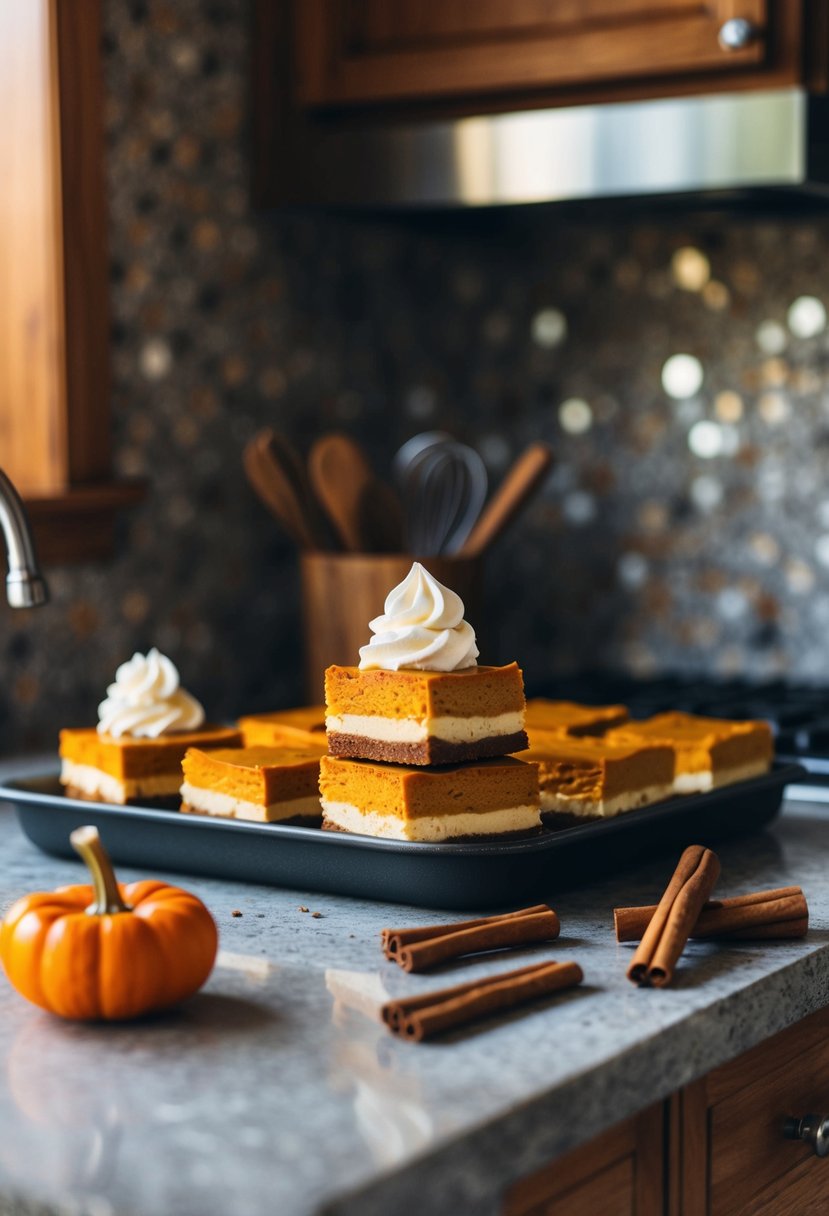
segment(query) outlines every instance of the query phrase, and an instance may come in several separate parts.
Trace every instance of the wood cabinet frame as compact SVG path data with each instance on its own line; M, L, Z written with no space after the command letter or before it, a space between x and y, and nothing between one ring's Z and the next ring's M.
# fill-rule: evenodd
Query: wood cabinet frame
M0 463L18 485L28 505L43 561L70 561L105 556L113 547L115 511L143 497L144 485L112 480L111 399L106 196L105 192L100 0L5 0L0 7L0 96L4 121L0 126L0 232Z
M809 1145L784 1138L785 1118L825 1111L829 1095L829 1010L829 1006L809 1015L632 1118L510 1186L502 1199L501 1216L589 1216L598 1200L600 1211L628 1211L640 1216L794 1216L825 1211L825 1162L817 1158Z
M492 41L483 36L462 40L437 37L438 20L431 34L417 1L410 0L405 10L420 13L421 37L408 44L393 39L354 54L347 32L354 9L342 0L303 0L294 6L298 65L297 100L302 107L343 107L504 94L516 96L541 89L551 97L586 86L600 91L602 100L615 100L615 89L648 87L654 77L672 94L685 92L685 77L711 76L709 87L731 87L740 70L755 68L761 75L782 67L791 81L799 78L799 5L793 0L700 0L646 16L621 7L615 19L606 15L601 25L586 18L524 27L504 19L503 28L490 30ZM743 49L724 52L716 45L716 29L735 14L753 21L764 34Z

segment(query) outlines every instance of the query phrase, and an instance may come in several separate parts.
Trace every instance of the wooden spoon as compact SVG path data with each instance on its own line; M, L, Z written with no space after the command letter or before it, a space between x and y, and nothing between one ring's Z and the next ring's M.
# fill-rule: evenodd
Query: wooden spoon
M309 524L305 511L292 482L279 465L263 458L258 440L254 438L246 444L243 454L243 465L249 482L262 502L280 523L284 529L301 548L312 549L317 548L316 539Z
M523 508L542 481L553 463L553 452L549 445L539 440L528 446L511 467L462 546L454 556L466 558L476 556L491 546Z
M367 551L371 549L371 538L366 533L362 503L376 479L361 447L346 435L331 433L317 439L310 450L308 467L312 488L323 507L337 535L348 551Z
M319 503L312 489L304 461L297 450L286 436L269 428L265 428L254 438L260 455L260 465L269 472L270 478L274 483L288 481L294 490L294 494L314 543L312 547L316 549L336 549Z

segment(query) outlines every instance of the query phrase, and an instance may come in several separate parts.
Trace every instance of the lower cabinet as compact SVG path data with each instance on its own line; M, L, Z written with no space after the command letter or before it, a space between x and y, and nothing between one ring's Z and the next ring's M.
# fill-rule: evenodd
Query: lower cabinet
M809 1114L825 1118L826 1151L829 1147L829 1012L828 1008L810 1016L648 1110L514 1185L504 1197L503 1216L812 1216L829 1213L829 1160L822 1160L812 1142L788 1138L793 1124Z
M661 1103L609 1131L597 1139L516 1184L506 1195L503 1216L662 1216L664 1209L664 1111Z

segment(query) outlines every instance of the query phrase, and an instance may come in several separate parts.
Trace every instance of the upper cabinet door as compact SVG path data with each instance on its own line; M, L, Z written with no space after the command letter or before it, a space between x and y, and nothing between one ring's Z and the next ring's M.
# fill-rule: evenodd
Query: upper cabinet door
M297 46L296 101L308 107L338 107L385 102L451 102L473 97L505 101L505 95L533 94L548 98L581 87L603 88L670 77L678 93L681 80L707 73L727 87L729 75L798 55L800 0L293 0Z

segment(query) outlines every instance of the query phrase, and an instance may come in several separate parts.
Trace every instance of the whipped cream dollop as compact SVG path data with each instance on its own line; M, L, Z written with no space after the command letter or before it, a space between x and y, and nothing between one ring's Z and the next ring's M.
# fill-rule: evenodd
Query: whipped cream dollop
M171 660L153 648L145 655L135 652L132 658L118 667L114 682L107 688L107 697L98 707L98 732L116 737L124 736L154 738L177 731L194 730L203 724L205 715L201 704L181 687L178 670Z
M432 671L452 671L475 666L478 655L474 630L464 619L464 606L460 597L437 581L420 563L415 562L406 578L387 595L383 614L371 621L369 627L374 635L368 644L360 648L360 669L378 668L387 670L412 669Z

